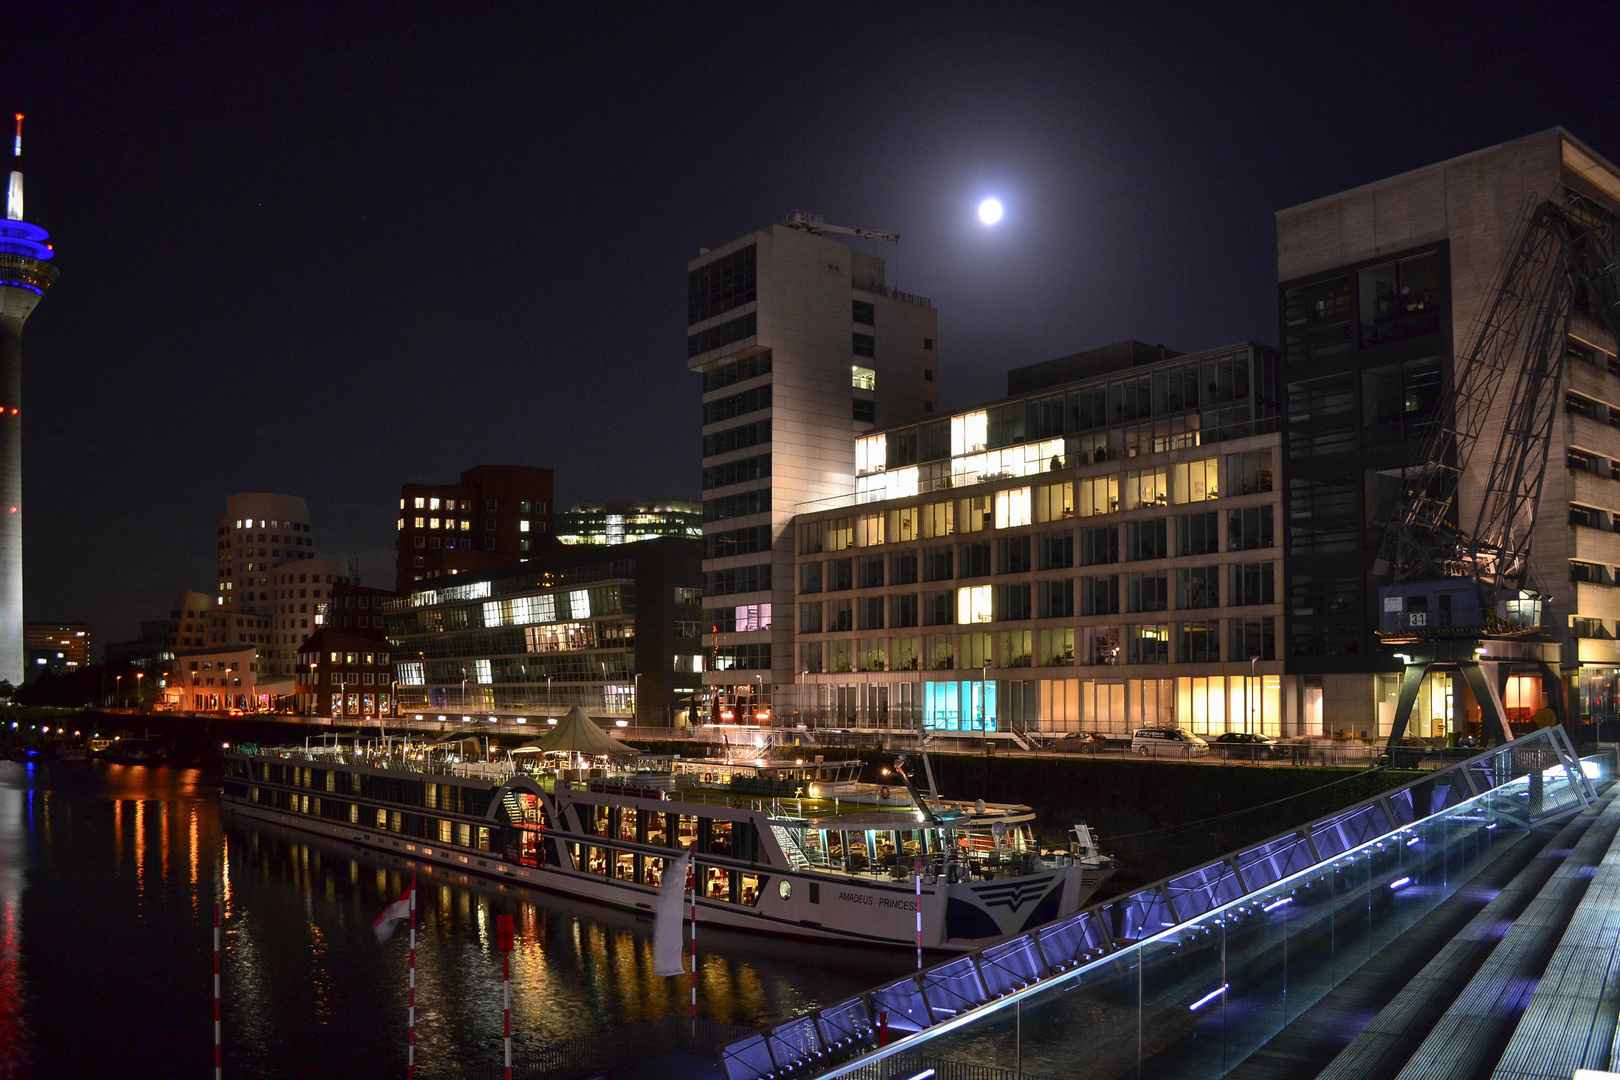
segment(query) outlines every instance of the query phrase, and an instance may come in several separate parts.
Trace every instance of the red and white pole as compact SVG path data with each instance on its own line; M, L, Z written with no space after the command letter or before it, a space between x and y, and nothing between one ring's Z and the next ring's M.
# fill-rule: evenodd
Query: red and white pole
M512 915L497 915L497 938L503 964L503 1029L504 1051L504 1080L511 1080L512 1073L511 1058L510 982L509 957L513 947L514 929Z
M408 1019L407 1074L408 1080L414 1080L415 1018L415 1007L416 929L416 915L417 901L416 876L413 870L410 892L409 968L408 981Z
M692 884L690 950L691 967L690 976L690 1003L693 1034L694 1040L696 1035L697 1005L697 966L698 962L696 941L697 935L697 899L699 883L699 871L695 860L692 865Z
M917 970L921 970L922 966L922 861L920 855L915 862L916 947Z
M215 1080L221 1080L222 1071L221 1022L220 908L216 903L213 913L213 1023Z

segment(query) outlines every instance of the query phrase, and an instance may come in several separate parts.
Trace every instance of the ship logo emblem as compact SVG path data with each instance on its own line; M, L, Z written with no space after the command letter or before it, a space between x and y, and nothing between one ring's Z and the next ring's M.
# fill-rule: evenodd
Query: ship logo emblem
M1046 881L998 884L974 889L974 894L982 900L987 907L1006 907L1011 911L1015 911L1044 892L1051 883Z

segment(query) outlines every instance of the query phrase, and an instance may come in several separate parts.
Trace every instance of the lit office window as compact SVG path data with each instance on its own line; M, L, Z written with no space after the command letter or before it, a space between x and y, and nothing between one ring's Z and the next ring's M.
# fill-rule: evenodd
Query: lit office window
M984 623L992 621L992 590L989 585L958 588L957 592L958 608L957 623L962 624Z

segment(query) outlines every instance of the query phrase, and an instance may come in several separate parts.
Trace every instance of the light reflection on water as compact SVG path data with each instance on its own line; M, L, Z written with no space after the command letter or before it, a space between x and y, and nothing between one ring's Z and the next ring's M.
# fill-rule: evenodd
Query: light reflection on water
M211 1058L211 916L216 901L223 908L225 1071L267 1077L378 1075L404 1063L406 933L377 946L369 921L405 889L410 873L397 858L220 815L214 779L198 771L79 765L27 767L0 761L0 1076L164 1075L204 1071ZM452 1077L462 1065L499 1060L501 990L492 916L512 913L519 933L512 961L512 1015L516 1050L689 1010L688 980L654 976L650 921L576 900L518 890L505 883L436 870L419 876L418 1060L424 1072ZM708 1018L751 1026L835 999L911 969L909 953L807 944L703 929L699 934L699 1009ZM95 1038L85 1038L85 1016L95 1016Z

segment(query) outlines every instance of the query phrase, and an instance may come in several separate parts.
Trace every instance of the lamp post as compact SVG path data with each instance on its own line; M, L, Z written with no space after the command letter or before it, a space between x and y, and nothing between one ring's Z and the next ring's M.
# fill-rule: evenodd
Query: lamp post
M552 694L552 674L546 675L547 689L547 713L548 719L554 716L554 712Z
M116 706L121 707L122 703L121 692L121 684L122 676L115 676L115 702Z
M987 678L988 660L981 667L981 695L980 706L981 736L983 740L985 753L988 758L989 752L987 721Z
M1249 709L1247 710L1250 722L1248 727L1249 733L1253 733L1255 718L1255 706L1252 699L1254 692L1258 687L1256 669L1259 654L1254 654L1250 656L1251 674L1251 684Z
M135 676L136 681L135 704L136 711L139 711L141 702L141 681L144 677L144 673L138 671Z
M632 722L636 722L639 718L639 684L642 674L638 672L634 674L634 684L631 711Z

